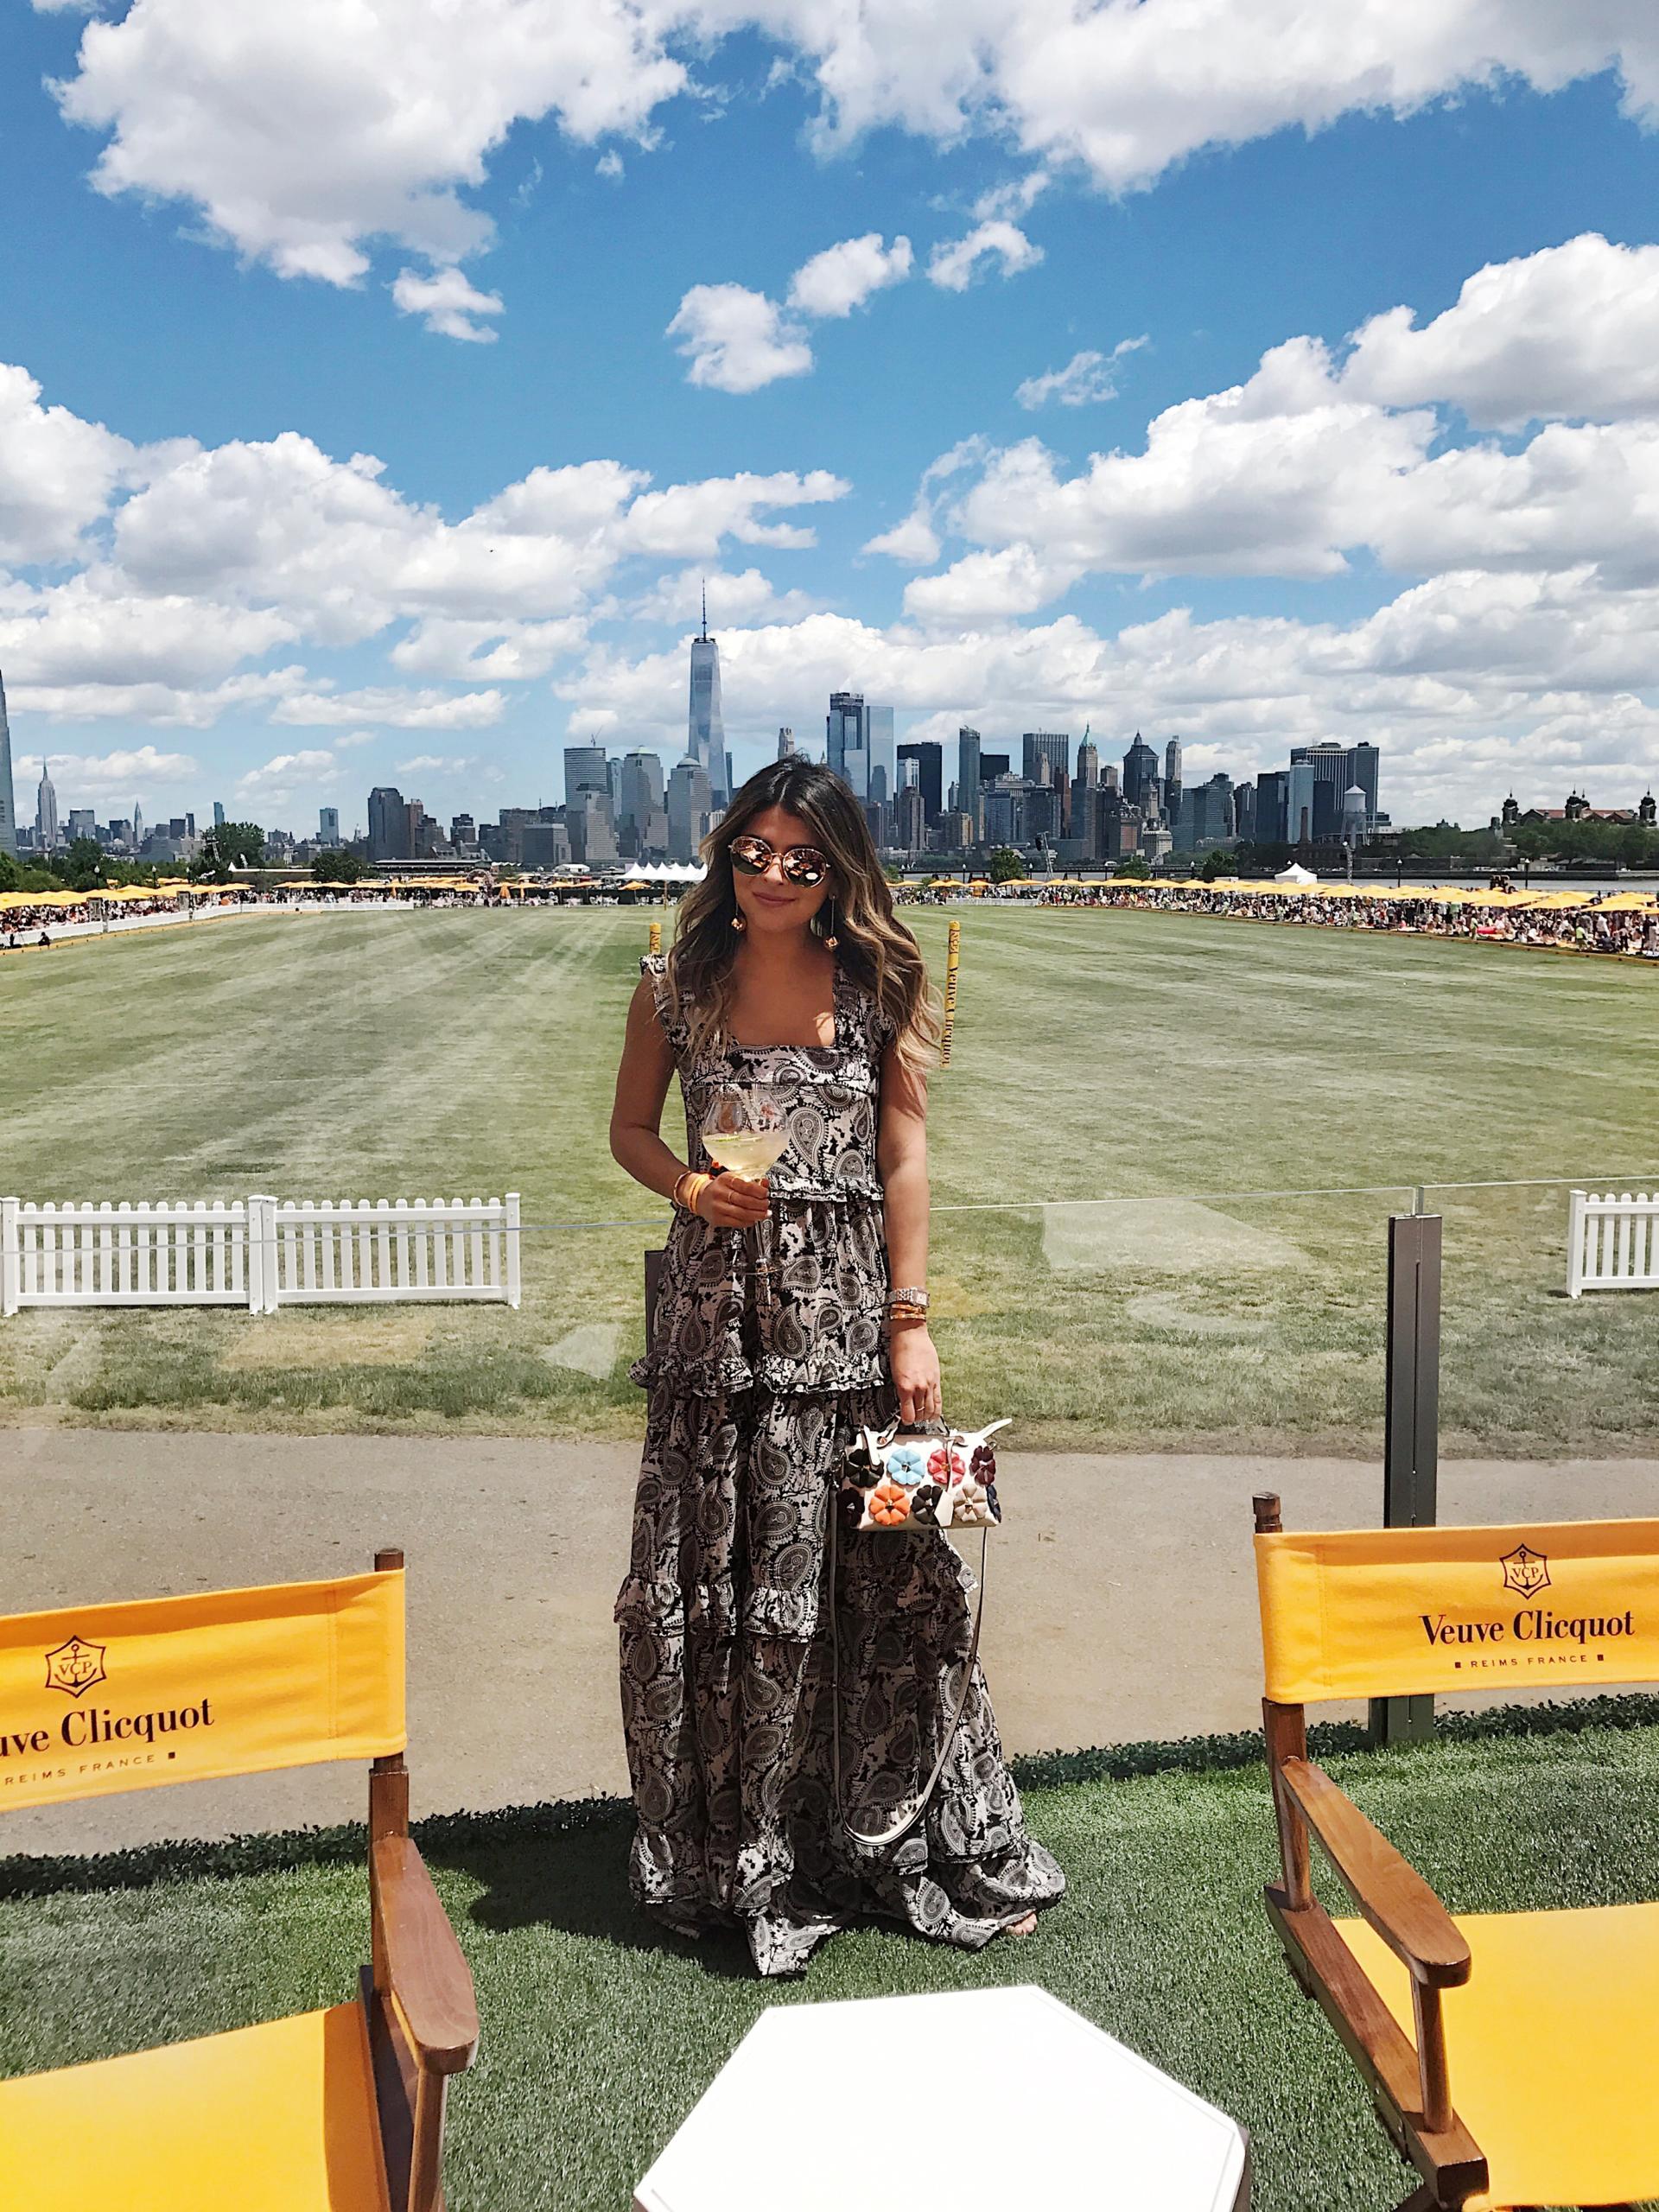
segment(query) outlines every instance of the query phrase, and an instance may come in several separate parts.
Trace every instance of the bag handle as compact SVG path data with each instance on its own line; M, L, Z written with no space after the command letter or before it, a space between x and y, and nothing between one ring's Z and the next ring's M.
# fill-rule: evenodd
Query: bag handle
M902 1840L923 1818L937 1789L962 1723L973 1682L983 1611L988 1525L981 1525L982 1551L978 1592L971 1641L955 1707L931 1772L912 1812L888 1830L875 1834L855 1829L847 1816L842 1786L841 1751L838 1592L839 1500L832 1494L830 1503L830 1592L832 1712L832 1775L836 1806L844 1830L853 1841L873 1849L883 1849Z

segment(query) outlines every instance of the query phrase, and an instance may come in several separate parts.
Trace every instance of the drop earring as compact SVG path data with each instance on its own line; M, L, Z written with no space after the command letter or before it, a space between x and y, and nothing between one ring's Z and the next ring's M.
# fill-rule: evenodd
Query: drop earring
M839 940L834 928L833 902L827 902L829 910L829 918L830 926L823 933L823 941L826 948L833 951L837 948Z
M733 931L741 933L747 928L746 921L741 913L734 913L731 918L730 926Z

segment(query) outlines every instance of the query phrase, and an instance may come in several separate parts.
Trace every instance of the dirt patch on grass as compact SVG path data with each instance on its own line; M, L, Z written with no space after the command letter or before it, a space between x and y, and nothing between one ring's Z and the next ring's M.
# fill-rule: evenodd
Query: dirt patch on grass
M419 1358L432 1341L434 1319L425 1312L374 1314L355 1307L346 1316L276 1316L252 1321L221 1352L219 1363L224 1370L245 1372L271 1369L330 1369L370 1365L405 1365Z
M1189 1199L1158 1198L1047 1206L1043 1209L1043 1253L1048 1266L1057 1272L1115 1270L1188 1274L1304 1268L1307 1256L1286 1237Z

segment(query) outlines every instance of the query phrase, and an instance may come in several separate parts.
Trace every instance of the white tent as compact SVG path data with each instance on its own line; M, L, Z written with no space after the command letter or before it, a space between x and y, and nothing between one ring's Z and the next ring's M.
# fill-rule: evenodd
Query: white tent
M671 862L641 863L636 861L630 863L624 874L624 881L628 883L688 884L701 880L706 872L703 865Z
M1274 879L1277 882L1298 885L1315 885L1319 880L1316 874L1293 861L1286 868L1276 874Z

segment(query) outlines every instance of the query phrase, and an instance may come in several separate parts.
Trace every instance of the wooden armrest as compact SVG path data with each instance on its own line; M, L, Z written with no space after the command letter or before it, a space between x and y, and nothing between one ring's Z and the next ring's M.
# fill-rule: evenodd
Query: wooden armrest
M372 1847L371 1869L390 1986L386 1992L420 2066L447 2075L465 2070L474 2055L480 2030L470 1970L416 1847L406 1835L381 1838Z
M1279 1777L1303 1813L1366 1922L1406 1966L1416 1982L1433 1988L1459 1986L1468 1980L1471 1956L1466 1942L1434 1891L1321 1768L1306 1758L1292 1757L1280 1763Z

